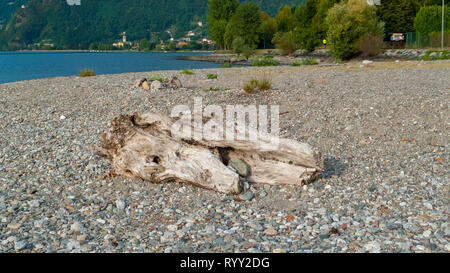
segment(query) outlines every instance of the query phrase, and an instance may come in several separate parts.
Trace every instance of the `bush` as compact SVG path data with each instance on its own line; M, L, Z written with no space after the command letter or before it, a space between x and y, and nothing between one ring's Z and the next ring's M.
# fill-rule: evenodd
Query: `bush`
M257 88L257 83L258 83L257 79L253 79L245 83L244 87L244 91L249 94L254 93Z
M168 82L168 79L158 74L154 74L156 75L152 75L150 79L152 81L158 81L162 83L166 82L167 80Z
M360 38L357 44L358 50L362 57L372 57L378 55L381 51L383 44L383 40L382 36L378 36L367 34L366 34Z
M276 45L276 48L280 50L282 54L290 54L294 53L297 49L297 48L292 32L288 32L284 33L279 32L275 34L275 35L272 42Z
M368 5L365 0L350 0L347 2L342 2L333 6L328 12L328 14L325 20L327 25L332 26L328 29L327 36L330 52L335 59L343 59L351 57L358 53L358 42L364 34L369 34L373 36L381 36L384 32L384 23L378 20L374 7Z
M227 62L224 63L219 67L224 68L231 68L232 67L231 63Z
M432 47L440 48L441 47L442 37L442 33L440 32L433 32L428 35L429 40L429 46ZM445 33L444 31L444 47L450 47L450 31L446 31Z
M253 60L253 64L251 65L259 67L266 66L275 66L279 65L279 62L273 59L273 56L266 56L261 59L257 59Z
M191 75L196 74L192 71L187 69L182 69L184 70L180 71L180 74Z
M210 87L209 90L204 90L207 91L213 92L220 91L220 88L216 88Z
M218 75L216 74L208 74L207 77L209 79L217 79L218 77Z
M266 91L271 89L272 85L272 84L271 80L266 78L259 80L255 78L252 79L245 83L244 88L243 88L245 92L250 94L255 92L257 90L262 90Z
M265 91L270 90L272 86L272 82L268 79L264 78L265 79L260 80L257 85L260 90L264 90Z
M241 37L237 37L233 40L232 45L232 49L234 53L238 54L238 56L244 51L247 46L245 43L245 40Z
M428 51L425 56L421 58L421 59L425 61L442 60L446 60L450 59L450 51L443 50L445 51Z
M96 76L96 75L93 69L82 69L79 74L80 77L85 77Z
M317 60L313 58L308 57L303 59L302 60L301 64L304 65L317 65L318 63L318 61Z
M292 64L292 66L297 67L303 65L297 61L294 61Z

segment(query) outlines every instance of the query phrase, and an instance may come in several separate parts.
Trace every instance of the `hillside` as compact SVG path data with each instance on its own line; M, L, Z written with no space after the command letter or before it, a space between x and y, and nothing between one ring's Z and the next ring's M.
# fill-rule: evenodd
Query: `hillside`
M205 24L208 0L136 0L132 1L122 0L82 0L81 6L69 6L64 0L30 0L24 9L18 8L14 16L1 34L0 38L3 42L3 48L7 44L11 47L20 47L38 42L46 42L54 44L61 48L87 48L89 44L98 42L110 43L119 39L121 33L125 31L129 40L136 40L144 38L161 39L168 38L165 31L170 29L172 36L176 38L185 35L186 31L196 27L199 20ZM303 0L255 0L254 2L260 5L262 9L272 15L276 14L278 8L284 4L291 4L303 2ZM200 30L205 36L208 28L204 27Z
M0 0L0 30L1 30L5 27L7 23L14 13L15 10L20 7L27 2L29 1L27 0Z

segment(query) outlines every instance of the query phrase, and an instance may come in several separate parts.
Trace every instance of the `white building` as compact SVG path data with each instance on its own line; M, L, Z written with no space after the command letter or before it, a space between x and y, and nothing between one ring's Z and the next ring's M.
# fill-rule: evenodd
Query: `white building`
M381 0L367 0L368 4L371 5L381 5Z

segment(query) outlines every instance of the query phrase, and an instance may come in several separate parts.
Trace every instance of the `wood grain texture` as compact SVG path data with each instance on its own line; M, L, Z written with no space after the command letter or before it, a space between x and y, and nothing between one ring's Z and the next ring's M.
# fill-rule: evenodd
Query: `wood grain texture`
M136 177L157 183L166 182L186 182L205 188L228 194L236 194L242 192L242 181L237 173L226 166L230 158L239 158L250 166L250 173L247 178L248 182L276 185L288 184L293 185L301 185L309 182L317 177L324 168L323 160L320 153L308 144L281 138L277 142L272 140L276 137L267 134L261 135L257 140L240 140L223 138L218 140L197 139L191 140L180 131L173 131L172 126L177 120L160 114L146 113L147 114L122 115L115 118L108 129L100 135L103 144L102 153L110 159L113 170L118 174L131 177ZM192 131L201 130L198 126L190 122L182 124L191 127ZM229 133L236 128L224 127L218 134ZM213 118L202 122L216 122ZM247 133L254 129L247 128Z

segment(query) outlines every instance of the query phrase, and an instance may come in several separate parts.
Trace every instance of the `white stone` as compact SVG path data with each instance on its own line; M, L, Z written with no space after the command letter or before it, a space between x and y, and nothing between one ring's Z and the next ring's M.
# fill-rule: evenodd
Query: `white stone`
M426 202L425 201L424 205L427 209L432 210L433 208L433 207L430 203Z
M28 202L29 206L31 207L38 208L40 205L40 201L38 200L32 200Z
M82 224L79 222L74 222L71 226L71 228L70 226L71 231L76 232L81 232L83 228Z
M167 230L172 231L177 231L178 227L175 225L168 225L167 228Z
M446 244L445 246L445 250L448 252L450 252L450 244Z
M162 88L162 86L161 82L155 80L155 81L152 82L150 88L152 90L158 90Z
M26 242L22 241L17 241L16 243L15 241L14 250L18 251L24 249L26 246Z
M381 252L381 248L379 243L374 241L372 242L367 243L364 247L365 250L371 253L379 253Z
M426 238L430 237L431 233L431 231L429 230L427 230L423 232L423 236Z
M124 210L126 207L126 201L122 198L118 198L115 202L116 206L118 210Z

